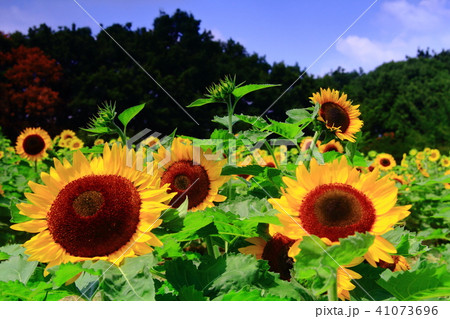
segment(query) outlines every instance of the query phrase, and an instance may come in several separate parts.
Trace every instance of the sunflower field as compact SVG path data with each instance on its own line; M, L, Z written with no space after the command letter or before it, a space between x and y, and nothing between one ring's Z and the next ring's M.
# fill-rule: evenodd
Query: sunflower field
M118 114L113 103L104 103L80 132L64 129L55 137L39 127L27 127L14 142L0 135L0 300L18 301L80 300L233 301L269 300L324 301L328 300L383 301L448 300L450 292L448 221L450 217L450 156L435 149L411 150L400 159L386 153L360 152L358 146L363 125L359 108L346 94L328 87L310 95L311 105L289 110L285 121L236 113L235 108L239 100L275 86L267 84L236 84L235 78L227 77L207 89L205 96L194 101L188 107L206 107L214 102L225 107L228 115L211 119L224 127L212 132L209 139L199 139L174 132L166 137L149 130L130 135L145 104L131 107Z

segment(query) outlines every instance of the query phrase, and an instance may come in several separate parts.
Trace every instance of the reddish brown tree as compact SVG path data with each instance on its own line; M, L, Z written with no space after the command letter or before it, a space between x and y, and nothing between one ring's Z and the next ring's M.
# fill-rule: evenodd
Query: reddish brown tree
M28 48L23 45L6 52L0 52L0 93L1 125L5 127L10 127L12 123L16 128L21 129L22 125L51 123L51 120L55 113L55 108L59 101L59 97L58 92L53 89L62 75L62 67L53 59L45 55L41 49L37 48Z

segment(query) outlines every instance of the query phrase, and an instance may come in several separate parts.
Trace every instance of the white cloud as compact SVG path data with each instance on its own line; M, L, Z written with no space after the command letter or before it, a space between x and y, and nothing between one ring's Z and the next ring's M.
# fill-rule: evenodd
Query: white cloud
M411 1L401 0L384 2L381 8L381 14L376 32L369 37L365 36L349 35L340 39L336 45L336 49L346 61L341 64L346 70L357 69L360 65L366 72L385 62L404 60L406 55L415 56L418 49L430 49L439 52L443 49L450 49L450 26L448 22L450 18L450 6L449 1L439 0L423 0L414 5Z

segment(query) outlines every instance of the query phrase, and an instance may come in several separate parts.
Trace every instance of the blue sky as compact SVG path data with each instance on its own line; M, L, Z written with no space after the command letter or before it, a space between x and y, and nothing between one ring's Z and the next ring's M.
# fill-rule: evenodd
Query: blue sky
M429 48L438 52L444 49L450 49L450 11L450 0L355 0L351 1L323 0L313 1L233 0L223 1L201 0L77 0L94 18L105 26L117 23L132 22L133 28L140 27L152 28L153 19L162 11L171 14L178 8L193 14L196 19L201 20L201 28L211 30L217 39L225 40L232 38L244 45L250 54L254 52L266 57L269 63L283 61L290 65L297 63L303 68L311 67L308 72L317 75L322 75L340 66L349 71L361 67L366 72L385 62L403 60L406 55L415 56L418 48ZM1 0L0 5L0 30L7 32L18 30L26 33L29 27L45 23L55 29L59 26L70 26L73 22L78 26L89 26L96 35L100 29L73 0ZM338 37L372 4L374 5L340 38ZM337 40L337 42L324 54L328 47ZM324 55L314 63L321 54Z

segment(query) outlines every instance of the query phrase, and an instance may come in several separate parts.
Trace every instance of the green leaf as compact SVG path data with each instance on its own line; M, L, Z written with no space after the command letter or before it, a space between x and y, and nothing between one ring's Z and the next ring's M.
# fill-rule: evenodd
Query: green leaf
M323 155L318 149L315 145L312 145L312 154L315 159L316 159L319 164L324 164L324 159Z
M265 293L263 290L253 290L249 291L248 289L243 289L239 291L233 290L229 292L214 299L216 301L288 301L293 299L287 298L283 298Z
M180 288L180 289L178 297L178 300L183 301L206 301L207 299L203 294L202 292L198 290L193 286L184 286Z
M376 283L396 297L399 301L408 301L423 300L441 297L445 297L450 295L450 274L447 270L446 265L439 265L430 263L422 262L417 269L403 272L393 272L387 270L381 274L381 278Z
M304 109L292 109L287 111L286 113L290 119L291 119L296 123L304 121L306 119L310 120L311 118L311 114L308 110L303 108Z
M218 117L220 116L214 116L212 122L218 123L228 128L229 122L228 123L229 119L228 116ZM240 120L239 119L237 116L233 115L232 116L232 125L233 125Z
M415 256L419 255L429 250L429 249L426 245L422 245L422 239L416 233L410 232L401 227L397 227L383 235L383 237L390 242L395 246L397 250L397 254L408 257Z
M240 114L242 115L234 115L242 121L246 123L250 124L255 127L259 129L263 129L268 126L268 124L265 120L260 117L256 116L252 116L246 115Z
M185 106L189 108L192 107L197 107L212 103L216 103L218 102L211 98L201 98L196 100L187 106Z
M357 285L354 281L355 289L350 292L351 300L373 301L374 298L377 301L385 300L393 297L392 294L387 291L379 285L373 284L380 278L380 274L384 272L387 269L380 267L376 268L366 263L362 263L351 269L362 275L362 278L357 280Z
M80 128L83 130L91 133L98 134L102 134L110 132L108 131L110 130L106 127L97 127L93 128Z
M9 259L10 255L6 254L8 253L0 252L0 261L6 260Z
M126 301L148 300L147 301L155 300L155 285L150 271L150 267L154 266L157 262L152 254L148 254L140 257L126 259L123 265L119 267L113 266L106 272L104 273L100 287L105 300Z
M251 84L243 86L242 86L235 88L233 92L231 93L235 96L236 100L241 98L247 94L258 90L279 86L281 86L278 84Z
M124 126L125 128L129 122L140 112L141 112L144 107L145 107L145 104L146 103L142 104L125 109L122 113L118 115L118 118Z
M255 175L253 176L259 175L263 173L265 168L258 165L249 165L244 167L240 167L234 166L228 165L230 166L224 166L222 170L222 175Z
M308 280L312 281L312 288L314 293L318 295L326 291L333 282L336 271L341 265L344 266L350 263L354 258L362 256L366 253L369 247L373 244L374 236L368 233L364 234L356 233L355 235L339 240L340 245L327 246L316 236L312 236L304 237L299 246L301 251L296 257L296 263L294 264L295 278Z
M29 221L32 219L27 216L23 215L19 213L20 210L16 207L17 202L13 200L11 200L9 209L10 209L11 218L10 221L12 223L20 223L24 222Z
M27 262L28 257L24 256L11 256L9 259L0 263L0 281L15 281L17 280L25 284L26 284L36 269L38 262L36 261Z
M271 124L263 129L269 131L279 134L277 135L279 135L288 139L296 139L300 136L302 136L298 134L302 133L300 128L295 124L286 123L280 122L270 119Z
M33 285L25 285L18 281L11 281L7 282L0 282L0 300L5 301L45 301L43 300L51 301L55 301L60 300L65 297L69 295L69 291L57 290L53 290L51 284L46 282L33 283Z
M60 287L68 281L73 278L77 275L85 271L94 275L100 275L99 271L92 269L84 269L82 263L66 263L53 267L48 270L53 275L52 279L55 287Z

